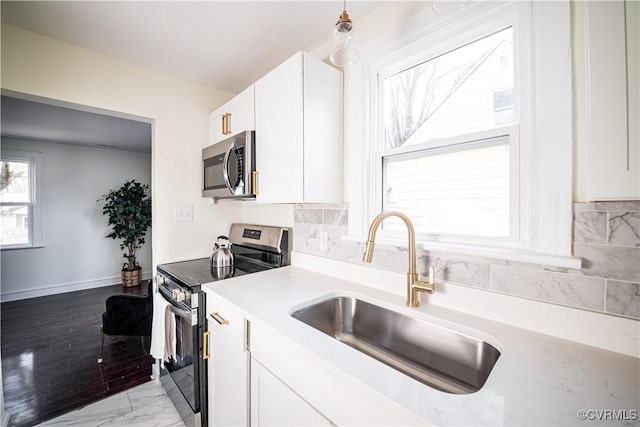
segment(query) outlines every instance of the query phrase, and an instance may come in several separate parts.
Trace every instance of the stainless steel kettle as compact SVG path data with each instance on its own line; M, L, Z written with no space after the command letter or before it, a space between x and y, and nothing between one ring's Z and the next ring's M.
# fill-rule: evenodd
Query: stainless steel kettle
M212 268L232 267L234 264L234 258L233 253L231 247L232 245L227 236L218 236L216 243L214 244L214 248L210 257L210 264Z

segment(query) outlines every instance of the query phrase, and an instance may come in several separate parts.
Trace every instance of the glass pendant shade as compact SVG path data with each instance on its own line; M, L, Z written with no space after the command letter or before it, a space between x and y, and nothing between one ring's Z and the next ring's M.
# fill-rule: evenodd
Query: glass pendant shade
M331 39L330 60L332 64L342 67L352 64L359 59L359 53L355 47L356 34L353 30L352 22L346 10L346 0L345 1L344 8L333 30Z
M331 63L337 66L343 67L352 64L359 59L359 52L354 46L356 37L353 30L346 32L341 32L334 28L331 41L330 59Z

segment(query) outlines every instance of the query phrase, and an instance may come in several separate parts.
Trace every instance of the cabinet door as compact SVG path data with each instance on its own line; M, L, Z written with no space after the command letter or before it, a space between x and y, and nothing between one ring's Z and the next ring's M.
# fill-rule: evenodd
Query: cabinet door
M303 200L303 54L298 53L259 80L255 84L256 132L256 168L258 172L258 187L257 202L266 203L294 202Z
M251 426L332 426L331 422L324 417L304 400L258 362L252 359L251 364Z
M209 115L209 145L214 144L226 138L228 136L225 134L224 121L224 116L228 110L228 104L224 104Z
M588 146L588 200L637 200L640 196L640 138L638 132L638 60L639 42L638 31L640 12L636 1L612 1L608 2L584 2L587 60L588 128L587 132Z
M255 114L254 91L254 85L252 85L240 93L229 102L228 121L228 125L229 135L233 135L245 131L255 130Z
M343 177L343 106L342 73L310 55L304 54L304 161L304 202L319 203L342 203Z
M208 326L211 333L210 338L209 382L209 426L246 426L248 413L248 382L249 354L245 349L245 336L246 330L244 318L231 308L229 304L212 298L208 296L207 302L208 312Z

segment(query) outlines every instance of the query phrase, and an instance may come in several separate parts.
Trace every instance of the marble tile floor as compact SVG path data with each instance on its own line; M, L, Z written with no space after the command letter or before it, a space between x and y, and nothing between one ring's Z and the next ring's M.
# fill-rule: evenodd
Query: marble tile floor
M143 427L185 427L179 415L162 386L154 381L151 381L86 406L82 408L37 425L49 427L56 426L100 427L113 426L132 427L136 426Z

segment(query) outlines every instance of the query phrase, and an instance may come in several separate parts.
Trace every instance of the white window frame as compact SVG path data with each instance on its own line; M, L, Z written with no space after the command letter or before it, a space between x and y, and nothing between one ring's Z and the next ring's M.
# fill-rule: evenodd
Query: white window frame
M7 202L5 203L0 202L0 205L12 205L23 204L28 207L28 228L29 242L22 244L0 245L1 250L21 249L43 247L42 232L42 221L40 197L41 187L41 179L43 164L43 155L39 152L19 150L3 149L0 153L0 159L3 161L16 161L29 163L30 189L30 202L20 203Z
M516 133L518 150L517 168L519 193L517 200L518 214L518 239L509 243L461 239L457 241L440 242L418 236L418 246L425 249L575 268L580 268L580 260L571 256L572 218L572 110L570 34L570 6L568 0L554 2L486 2L459 15L442 17L434 15L429 8L417 14L398 31L389 31L361 48L362 60L345 70L346 91L345 104L346 166L346 199L349 204L349 233L346 240L364 241L369 223L379 211L380 201L381 165L371 141L375 141L380 128L376 121L378 104L376 96L377 73L410 56L407 52L432 49L435 54L449 51L509 26L514 27L514 105L519 122L511 131ZM401 246L406 244L406 236L386 238L382 236L379 241Z

